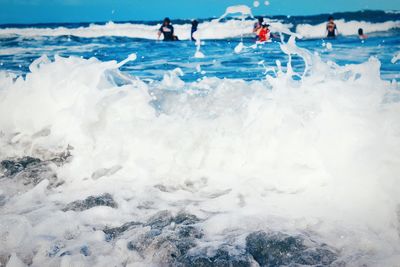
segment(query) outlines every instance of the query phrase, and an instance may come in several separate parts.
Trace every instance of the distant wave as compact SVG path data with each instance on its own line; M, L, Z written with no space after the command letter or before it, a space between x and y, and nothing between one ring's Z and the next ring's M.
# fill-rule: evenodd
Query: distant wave
M387 10L389 11L385 11L385 13L390 14L400 14L400 10Z
M64 27L48 28L36 28L32 27L22 28L8 28L0 29L0 35L17 35L33 37L38 36L68 36L68 35L80 37L93 38L107 36L116 36L147 39L157 39L157 32L160 26L161 25L152 25L125 23L119 23L109 22L104 25L92 24L86 27L68 28ZM243 21L237 20L228 20L224 22L210 21L199 24L199 31L201 34L202 39L223 39L251 35L253 25L254 21L247 20ZM176 35L182 40L186 40L190 39L190 24L183 24L181 25L174 25ZM276 20L271 20L270 23L272 28L278 31L285 31L292 27L292 24L284 24Z
M118 23L110 22L103 25L92 24L86 27L68 28L64 27L48 28L36 28L32 27L22 28L8 28L0 29L0 35L17 35L30 37L41 36L74 36L88 38L92 38L110 36L137 38L154 40L157 39L157 31L160 25L152 25L125 23ZM199 25L199 30L203 39L221 39L232 38L251 35L251 33L254 21L248 21L229 20L224 22L205 22ZM349 36L357 34L358 28L363 28L365 33L382 32L400 28L400 21L389 21L381 23L372 23L361 21L352 21L346 22L343 20L336 20L341 35ZM297 25L296 32L306 38L316 38L325 36L325 23L321 23L316 25L304 24ZM190 24L185 24L181 25L175 25L175 31L178 37L182 40L188 40L190 37ZM289 32L294 25L284 23L276 20L270 21L272 31L279 32Z
M381 32L385 32L394 29L400 28L400 21L389 21L381 23L373 23L362 21L350 21L346 22L346 21L342 19L336 21L338 29L340 35L350 36L351 35L356 35L359 28L363 28L365 33ZM326 23L321 23L317 25L303 24L297 25L296 32L306 38L316 38L325 36Z
M73 36L87 38L93 38L110 36L121 37L136 38L154 40L157 38L157 31L160 27L160 23L155 21L131 21L129 22L85 23L60 23L24 25L0 25L0 36L16 35L29 37L46 36ZM357 34L358 28L363 28L365 33L384 32L400 28L400 15L399 11L376 11L366 10L364 11L333 13L341 35L349 36ZM326 20L329 14L321 14L309 16L273 16L267 18L273 32L295 32L302 35L305 38L317 38L325 36L325 30ZM255 19L238 20L230 18L226 18L221 21L214 19L200 19L199 32L201 35L201 39L222 39L251 36ZM190 39L190 20L182 20L176 19L174 23L176 35L182 40L186 40Z

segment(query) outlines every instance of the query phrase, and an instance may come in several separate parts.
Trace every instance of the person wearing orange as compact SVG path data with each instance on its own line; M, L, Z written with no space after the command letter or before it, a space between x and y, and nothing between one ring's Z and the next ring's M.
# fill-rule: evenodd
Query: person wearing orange
M267 28L271 25L264 23L263 23L261 28L258 34L258 41L261 42L265 42L270 40L270 33L271 35L269 28Z

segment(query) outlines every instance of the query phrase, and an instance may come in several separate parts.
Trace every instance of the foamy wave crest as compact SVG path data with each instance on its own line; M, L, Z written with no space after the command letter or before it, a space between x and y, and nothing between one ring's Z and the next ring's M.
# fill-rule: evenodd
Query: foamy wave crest
M400 21L390 21L379 23L372 23L361 21L346 21L342 19L340 20L336 20L337 27L340 35L350 36L358 34L358 29L363 27L364 33L385 32L394 29L400 28ZM318 38L326 36L326 23L322 23L317 25L303 24L297 25L296 32L306 38Z
M157 39L157 32L161 25L154 25L152 26L143 24L119 23L109 22L108 24L102 25L93 24L87 27L69 28L62 27L54 28L10 28L0 29L0 35L17 35L33 37L38 36L62 36L69 35L88 38L108 36L116 36L149 39ZM244 35L251 35L254 22L252 21L230 20L223 22L219 22L216 20L202 23L198 26L198 31L202 33L202 39L223 39L231 37L238 37ZM174 25L176 35L182 40L189 40L191 25L189 24L184 24L182 25ZM273 30L286 32L293 25L289 24L284 24L276 20L271 20L270 23Z
M397 185L400 168L400 107L398 85L380 79L380 63L375 57L360 65L339 66L333 63L327 63L291 42L281 46L286 54L296 53L306 60L308 69L301 80L293 79L294 74L289 65L286 72L279 65L262 81L247 82L240 80L205 78L197 82L186 83L178 77L183 73L178 70L167 73L162 81L147 83L118 71L123 62L101 62L95 58L89 59L55 57L54 62L43 56L34 62L25 78L0 72L0 153L2 175L7 178L0 179L0 235L1 259L35 266L68 265L108 266L113 265L140 266L178 264L193 265L192 258L204 254L203 260L209 262L221 251L229 251L228 258L240 257L249 264L261 264L267 260L257 253L257 244L270 244L266 237L247 234L255 230L278 231L297 236L312 237L312 241L299 245L300 239L289 239L291 244L277 243L294 252L275 254L284 260L279 265L344 262L351 266L370 265L392 266L400 262L399 217L400 189ZM334 248L324 256L317 254L329 248L322 244L320 250L305 250L317 242L325 243Z
M161 25L151 25L127 23L119 23L109 22L104 25L92 24L86 27L68 28L64 27L50 28L6 28L0 29L0 35L18 35L30 37L41 36L74 36L88 38L111 36L137 38L154 40L157 39L157 31ZM252 28L255 21L247 20L243 21L239 20L230 20L223 22L218 22L218 20L214 20L204 22L200 24L198 30L203 40L210 39L222 39L239 37L244 36L252 36ZM400 28L400 21L389 21L381 23L372 23L360 21L354 21L336 20L340 34L345 36L356 35L359 28L363 28L365 33L382 32ZM322 23L317 25L303 24L297 25L296 32L306 38L317 38L325 36L326 28L326 24ZM274 32L280 32L290 34L293 25L289 23L284 23L278 20L267 20L271 25L270 29ZM180 25L174 25L176 35L182 40L190 40L190 24L184 24Z

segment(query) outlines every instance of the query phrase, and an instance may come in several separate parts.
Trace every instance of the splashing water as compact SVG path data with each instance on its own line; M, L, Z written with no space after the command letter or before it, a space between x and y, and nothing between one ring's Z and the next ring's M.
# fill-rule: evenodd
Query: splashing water
M71 56L40 57L31 63L26 77L0 71L0 115L0 139L1 176L0 181L0 264L43 266L56 265L125 266L174 265L193 266L195 262L214 262L231 259L253 265L266 263L259 246L269 246L269 254L280 260L279 265L301 265L395 266L400 260L399 224L400 122L400 96L398 82L383 80L381 76L381 63L375 56L360 64L338 64L297 45L294 35L279 44L286 61L281 58L272 66L266 64L272 59L269 53L259 63L265 70L265 78L248 80L211 77L185 82L186 71L178 67L162 72L161 79L143 79L120 70L127 66L142 68L145 63L138 52L119 61ZM281 253L276 244L289 248L291 253ZM192 47L188 45L189 54L184 63L193 55ZM283 234L279 235L263 235L260 231ZM164 47L156 49L172 49L174 44ZM196 60L197 71L203 70ZM229 64L221 59L217 64Z
M243 23L245 19L244 18L249 17L253 18L251 8L245 5L239 5L235 6L229 6L221 17L213 21L213 23L209 25L206 29L204 26L203 30L198 30L195 34L196 44L196 48L195 57L198 58L205 58L204 54L200 51L201 47L201 40L204 33L203 32L217 26L217 23L229 15L240 14L240 17ZM242 41L234 48L235 53L240 53L244 47L243 42L243 34L242 32L241 37Z
M400 61L400 52L399 52L395 55L394 55L391 61L392 64L395 64L399 59Z
M245 5L238 5L234 6L231 6L227 7L225 12L221 17L217 19L217 21L221 21L221 20L229 15L240 14L240 18L245 19L246 17L250 17L253 18L253 14L252 13L251 8Z

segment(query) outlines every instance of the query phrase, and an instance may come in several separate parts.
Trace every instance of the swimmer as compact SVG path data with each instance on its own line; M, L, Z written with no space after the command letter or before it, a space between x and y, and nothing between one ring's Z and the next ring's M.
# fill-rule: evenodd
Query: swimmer
M198 28L198 24L199 24L197 20L193 20L192 22L191 33L191 39L192 41L196 41L196 40L193 35L197 30Z
M364 34L364 32L362 28L359 28L358 31L358 35L361 40L364 40L368 38L368 36Z
M327 37L330 38L335 38L338 33L337 27L332 16L330 16L328 20L327 26L326 27L327 33Z
M261 42L266 42L270 40L271 36L270 36L271 34L269 28L270 25L266 23L263 23L260 30L258 34L258 41Z
M177 36L174 35L174 28L171 24L170 18L166 17L163 22L163 23L158 32L158 41L160 38L161 34L163 34L164 39L162 40L167 41L173 41L178 40Z

